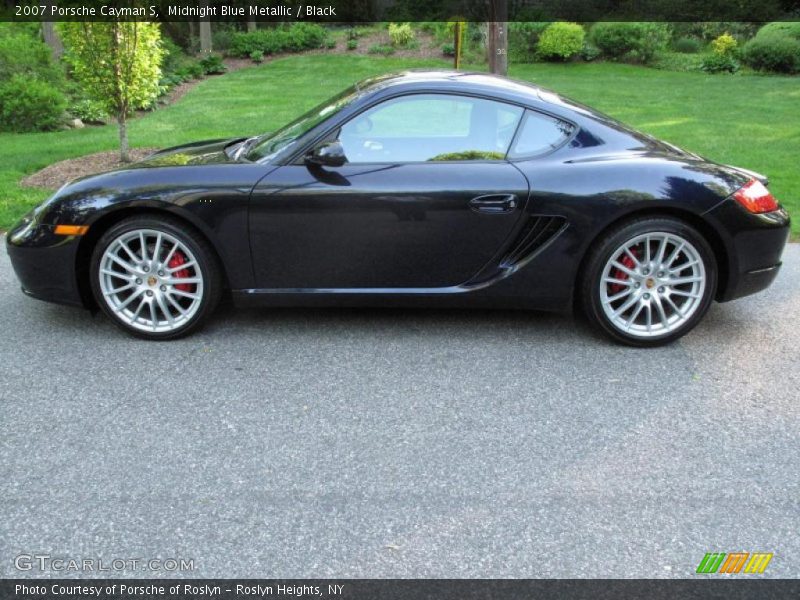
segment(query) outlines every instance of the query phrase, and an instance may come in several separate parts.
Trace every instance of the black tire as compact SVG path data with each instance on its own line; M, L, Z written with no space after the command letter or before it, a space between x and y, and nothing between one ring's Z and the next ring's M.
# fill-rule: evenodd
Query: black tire
M92 253L90 268L91 287L97 304L110 319L124 331L139 338L151 340L171 340L185 336L198 329L214 311L219 303L223 289L223 281L221 267L214 251L207 241L195 229L179 220L166 215L144 214L122 220L107 230L98 241ZM136 230L152 230L170 235L180 241L194 256L202 281L202 292L199 305L194 314L183 323L168 331L143 331L132 326L106 302L101 289L100 276L101 260L108 247L121 236Z
M590 249L588 258L579 283L579 299L582 310L591 325L598 331L617 342L636 347L655 347L673 342L693 329L705 315L715 296L718 276L718 269L713 251L704 237L691 225L676 218L663 216L639 217L625 222L609 231L596 241ZM604 311L601 296L601 281L604 271L612 256L623 244L645 234L661 232L677 236L689 242L697 252L705 272L705 287L692 314L672 330L650 337L631 334L614 324L610 316Z

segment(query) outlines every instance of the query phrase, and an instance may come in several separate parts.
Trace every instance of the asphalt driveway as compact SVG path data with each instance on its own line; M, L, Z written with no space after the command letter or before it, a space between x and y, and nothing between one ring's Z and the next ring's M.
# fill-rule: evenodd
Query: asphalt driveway
M31 300L20 293L4 249L0 257L0 577L78 575L14 568L16 556L42 554L69 559L193 559L194 571L150 572L125 570L112 575L219 577L691 577L705 552L773 551L765 576L800 576L800 357L800 245L787 248L784 270L768 292L714 308L697 331L670 347L648 351L612 346L569 318L513 312L334 310L223 311L202 333L178 342L150 343L126 337L101 316Z

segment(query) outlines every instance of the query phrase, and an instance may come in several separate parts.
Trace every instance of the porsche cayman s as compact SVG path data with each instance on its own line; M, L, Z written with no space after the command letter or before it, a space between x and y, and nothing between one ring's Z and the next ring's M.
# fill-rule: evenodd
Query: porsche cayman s
M789 232L789 217L768 190L766 177L745 169L719 164L638 132L590 108L535 86L484 74L441 71L409 72L364 80L274 132L253 137L204 141L167 149L120 169L72 181L22 219L7 235L8 252L25 294L45 300L102 309L121 329L148 339L173 339L200 327L225 293L235 304L272 306L371 305L510 308L563 311L578 307L593 325L618 342L647 347L670 342L694 328L714 300L726 301L762 290L776 278Z

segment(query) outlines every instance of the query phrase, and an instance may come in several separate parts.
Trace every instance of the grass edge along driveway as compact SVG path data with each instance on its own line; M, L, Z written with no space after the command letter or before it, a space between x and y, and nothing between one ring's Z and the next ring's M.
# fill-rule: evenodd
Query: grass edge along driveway
M509 76L539 84L598 109L648 133L719 162L753 169L770 176L772 192L794 215L800 207L800 170L796 169L800 151L800 77L725 75L665 71L615 63L511 65ZM337 55L304 55L292 56L202 81L178 102L131 121L130 138L133 146L165 147L194 140L260 133L276 128L355 81L371 75L410 68L428 67L447 68L447 61ZM24 213L51 193L46 190L20 187L19 181L25 176L57 161L118 147L115 125L74 130L26 134L0 133L0 229L7 229ZM793 239L800 237L800 219L793 220Z

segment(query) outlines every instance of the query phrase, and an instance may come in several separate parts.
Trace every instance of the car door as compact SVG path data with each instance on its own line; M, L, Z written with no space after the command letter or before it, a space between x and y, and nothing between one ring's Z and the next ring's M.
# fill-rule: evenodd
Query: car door
M413 94L388 99L352 118L331 136L341 142L348 162L338 168L289 163L276 169L256 185L251 198L250 219L251 245L256 283L261 288L325 289L334 290L361 289L388 290L446 288L467 282L499 251L519 219L528 196L528 181L505 157L524 109L492 100L449 94Z

